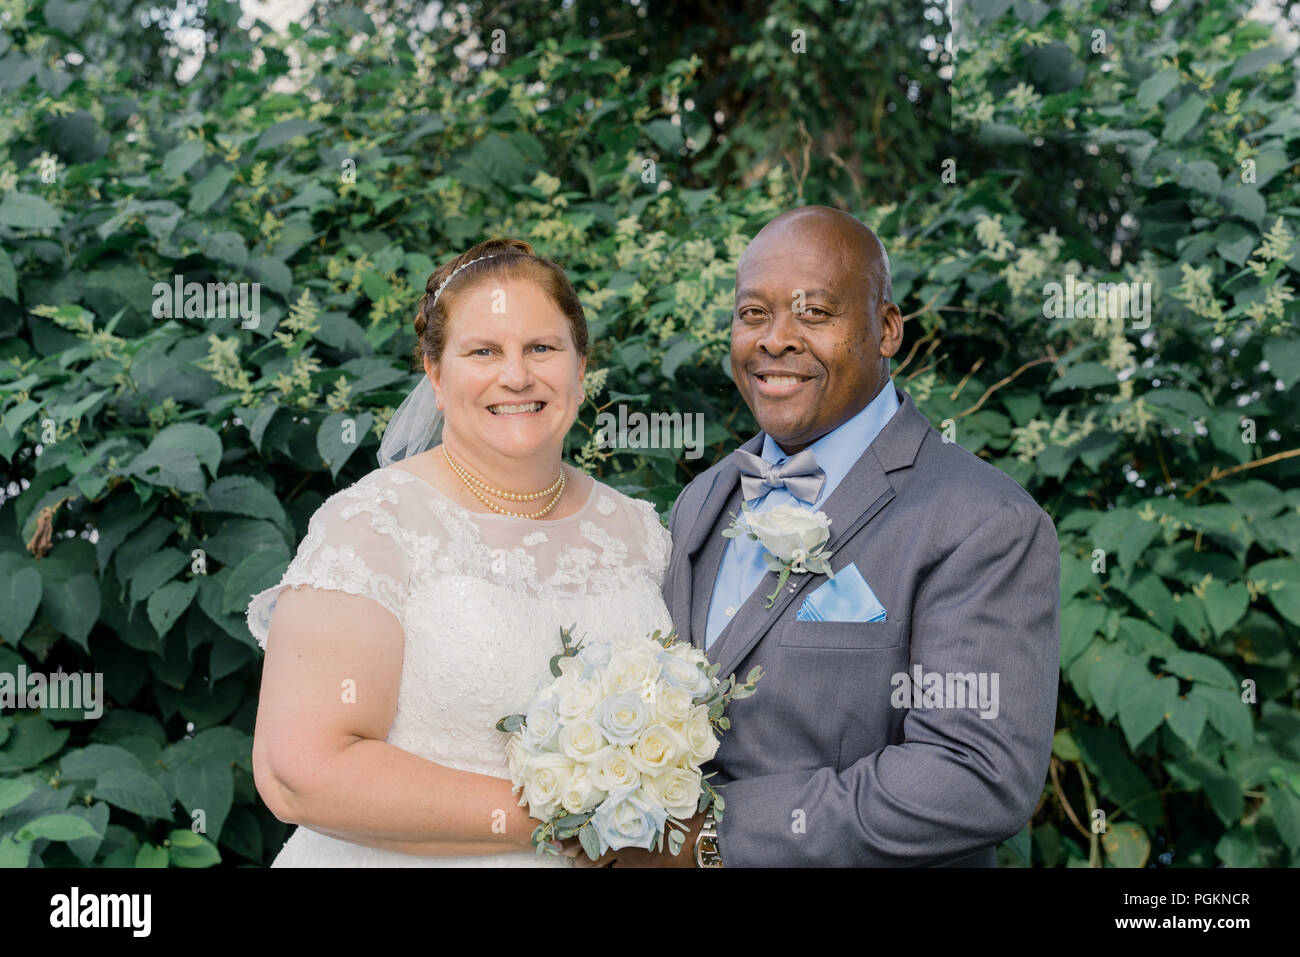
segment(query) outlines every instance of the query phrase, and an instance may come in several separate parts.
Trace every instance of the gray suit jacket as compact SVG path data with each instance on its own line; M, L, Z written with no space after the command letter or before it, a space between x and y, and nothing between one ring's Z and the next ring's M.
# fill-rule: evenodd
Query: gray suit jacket
M763 607L778 578L769 571L708 650L708 658L741 680L756 663L766 672L754 695L729 706L732 723L711 766L726 804L718 835L724 866L995 866L994 846L1016 834L1029 820L1044 786L1054 729L1059 665L1059 557L1056 531L1048 516L1021 487L1001 471L939 436L905 393L899 391L900 408L825 502L834 571L853 562L887 610L887 620L874 623L797 621L796 610L826 576L795 574L769 611ZM663 592L680 635L703 647L711 591L727 541L721 534L741 505L738 470L731 455L692 481L676 501L669 521L674 543ZM969 674L997 675L998 710L992 718L971 707L919 707L908 680L906 702L890 703L901 678L919 665L926 672ZM762 434L741 447L760 454Z

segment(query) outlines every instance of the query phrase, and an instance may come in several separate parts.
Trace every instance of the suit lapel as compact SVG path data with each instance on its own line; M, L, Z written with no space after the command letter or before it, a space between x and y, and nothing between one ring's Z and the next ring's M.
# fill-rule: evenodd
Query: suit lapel
M740 473L734 462L734 456L730 455L721 464L713 479L712 486L698 512L694 524L685 538L684 547L688 556L694 556L709 540L709 534L735 489L739 485ZM738 448L744 451L758 453L762 446L763 436L761 432Z
M898 392L901 407L821 507L830 520L830 537L826 548L832 552L831 566L837 570L849 563L839 550L896 496L886 472L913 465L924 436L931 428L907 394ZM810 574L792 575L770 609L763 608L778 579L777 573L767 572L749 597L708 650L708 658L721 665L719 674L727 675L767 633L790 604L814 582L824 582L824 576Z

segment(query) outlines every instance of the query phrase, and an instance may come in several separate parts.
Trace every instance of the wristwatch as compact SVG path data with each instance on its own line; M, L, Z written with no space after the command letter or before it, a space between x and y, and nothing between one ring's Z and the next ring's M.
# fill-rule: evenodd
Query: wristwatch
M694 852L696 867L719 868L723 867L718 838L717 824L714 815L714 810L711 805L694 843Z

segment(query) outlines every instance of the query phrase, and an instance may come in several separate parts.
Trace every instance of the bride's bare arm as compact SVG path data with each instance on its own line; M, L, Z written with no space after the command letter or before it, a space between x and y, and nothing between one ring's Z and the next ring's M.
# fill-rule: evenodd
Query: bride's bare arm
M505 779L445 767L384 742L396 713L404 639L399 621L373 601L339 592L304 587L284 590L278 598L267 642L252 758L256 787L275 817L368 846L432 856L492 854L532 849L530 836L535 825Z

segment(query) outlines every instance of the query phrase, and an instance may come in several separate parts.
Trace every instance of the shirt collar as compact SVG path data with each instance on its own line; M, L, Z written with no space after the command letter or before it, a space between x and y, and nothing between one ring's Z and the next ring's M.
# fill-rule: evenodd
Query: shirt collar
M874 399L854 416L807 447L813 452L818 464L826 473L826 480L816 503L809 503L815 508L822 504L878 435L900 406L891 376ZM765 434L761 456L767 463L778 464L789 457L775 442L770 435Z

